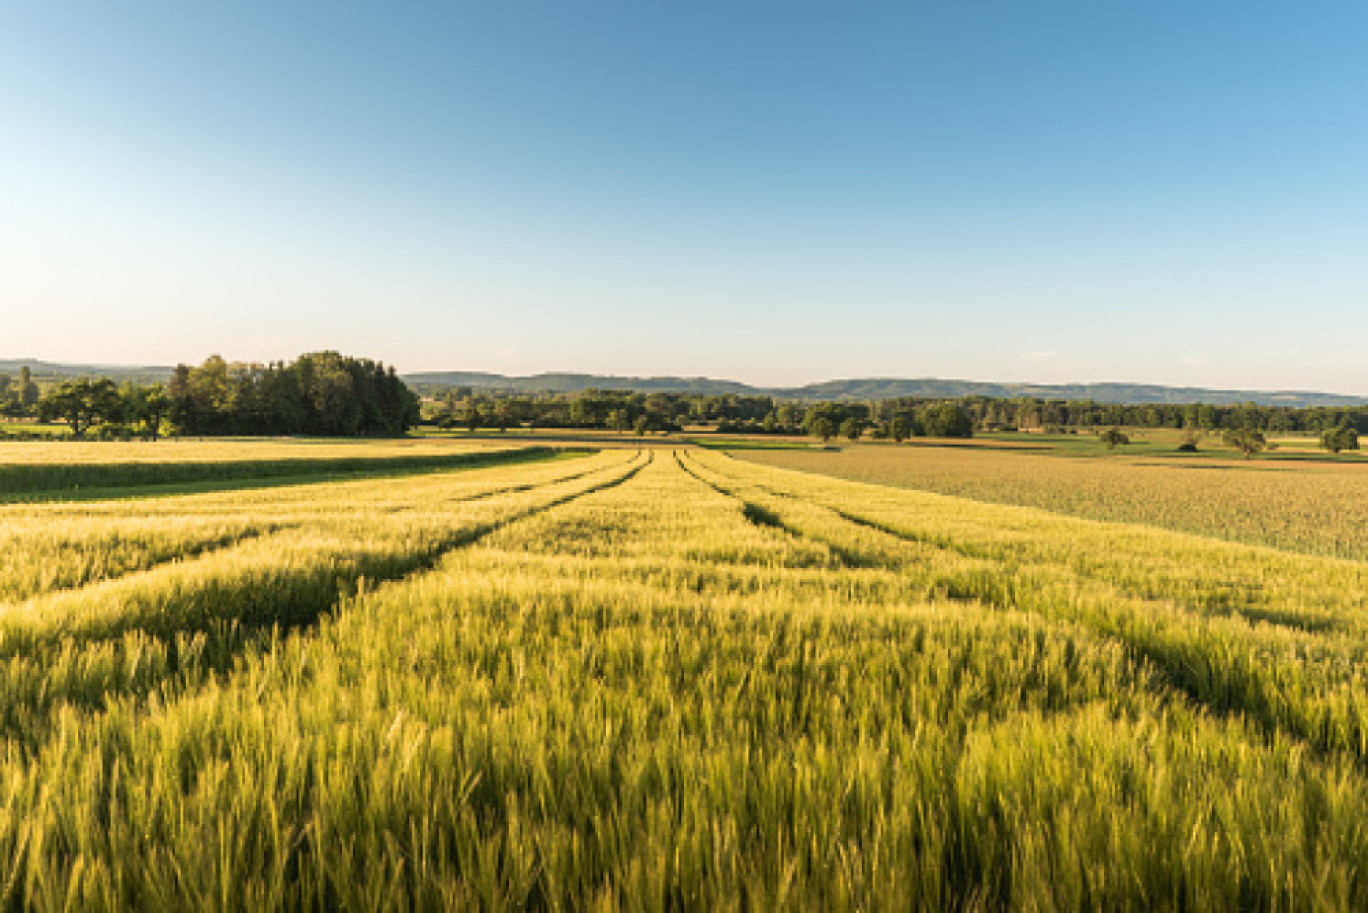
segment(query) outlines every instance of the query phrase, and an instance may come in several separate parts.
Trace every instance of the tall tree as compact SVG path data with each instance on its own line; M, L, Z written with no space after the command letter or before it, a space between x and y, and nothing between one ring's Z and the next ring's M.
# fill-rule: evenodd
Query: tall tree
M1267 441L1263 434L1257 430L1247 427L1237 427L1227 431L1224 436L1225 443L1238 449L1247 460L1267 447Z
M81 438L92 425L100 422L113 420L121 416L124 408L124 401L112 380L106 378L97 380L84 379L64 382L44 396L38 403L40 418L45 421L58 420L65 421L71 428L74 437Z
M914 430L912 421L906 415L896 415L889 421L889 436L897 443L901 443L905 441L912 435Z
M22 366L20 371L19 392L19 400L21 407L25 410L31 409L39 402L39 389L36 383L32 380L31 371L28 366Z
M1113 450L1118 446L1128 445L1130 442L1129 437L1117 427L1113 426L1099 434L1099 441L1105 445L1108 450Z
M1321 445L1328 451L1332 453L1338 453L1343 450L1359 450L1359 443L1357 431L1347 425L1338 425L1323 432L1321 436Z
M955 402L943 402L930 407L926 410L923 421L928 435L935 437L944 437L967 438L973 435L973 422L967 412Z

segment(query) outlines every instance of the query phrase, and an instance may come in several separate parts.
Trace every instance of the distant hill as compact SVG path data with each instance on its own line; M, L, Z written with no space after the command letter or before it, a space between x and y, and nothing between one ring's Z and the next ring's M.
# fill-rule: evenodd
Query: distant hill
M592 388L674 393L762 395L801 400L862 400L901 397L947 398L975 395L1003 398L1022 397L1077 400L1127 404L1179 404L1200 402L1221 405L1251 402L1258 404L1295 407L1360 405L1368 402L1368 397L1308 391L1249 391L1118 383L1067 384L1059 385L983 382L929 378L911 379L889 378L842 379L791 387L756 387L739 382L699 377L640 377L561 373L515 376L478 372L433 372L404 375L405 382L426 388L468 387L488 392L567 393Z
M1104 403L1133 404L1174 404L1203 403L1227 405L1251 402L1262 405L1299 407L1360 405L1368 402L1368 397L1309 391L1253 391L1120 383L1058 384L1000 383L927 378L909 380L904 379L881 378L840 380L811 384L788 391L787 395L803 399L874 399L900 397L954 397L977 395L999 398L1030 397L1042 399L1087 400Z
M410 384L437 387L471 387L486 391L529 393L572 393L592 388L652 392L688 393L715 395L730 393L748 395L772 393L740 382L698 377L641 377L561 373L547 373L521 377L477 372L433 372L403 375L403 379Z
M107 377L120 381L128 380L137 383L155 383L164 382L170 378L174 368L167 366L91 365L54 363L31 359L0 359L0 374L17 376L23 367L28 367L35 380L50 380L80 377Z
M1132 404L1179 404L1200 402L1221 405L1248 403L1293 407L1368 405L1368 397L1309 391L1252 391L1119 383L1056 384L1002 383L930 378L864 378L831 380L794 387L758 387L735 381L701 377L644 377L567 373L548 373L526 376L509 376L486 372L416 372L402 376L407 383L429 391L455 387L468 387L487 392L543 393L575 393L589 388L713 395L767 395L783 399L808 400L864 400L902 397L945 398L978 395L1001 398L1026 397ZM81 376L102 377L145 383L165 382L174 370L168 366L91 365L54 363L32 359L0 359L0 374L16 375L27 365L36 379L47 380Z

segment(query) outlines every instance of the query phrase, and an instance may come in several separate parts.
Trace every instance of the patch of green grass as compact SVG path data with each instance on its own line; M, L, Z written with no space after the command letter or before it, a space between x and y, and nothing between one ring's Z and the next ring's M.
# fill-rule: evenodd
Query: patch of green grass
M712 450L803 450L823 447L819 442L784 439L771 440L752 438L735 438L719 436L715 437L689 437L682 442Z
M18 422L14 421L6 422L0 421L0 441L7 437L18 437L36 435L48 438L62 438L71 436L71 431L68 425L52 423Z

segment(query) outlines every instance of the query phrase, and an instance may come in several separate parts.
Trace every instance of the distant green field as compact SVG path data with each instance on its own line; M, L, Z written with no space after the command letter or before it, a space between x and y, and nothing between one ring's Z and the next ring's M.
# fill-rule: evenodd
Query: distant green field
M1240 455L1237 449L1224 443L1221 434L1213 432L1204 433L1198 440L1196 453L1180 453L1177 446L1184 441L1184 431L1177 429L1122 428L1130 442L1110 450L1092 433L1067 434L1003 433L986 433L978 435L974 440L995 442L1002 445L1047 449L1054 454L1070 456L1095 456L1101 454L1122 456L1171 457L1175 459L1196 459L1206 457L1227 458ZM1266 436L1271 448L1259 455L1258 459L1343 461L1352 462L1367 458L1364 454L1347 452L1332 454L1324 451L1316 437L1305 435L1280 435L1271 433Z
M41 435L47 437L69 437L71 433L70 428L64 424L27 422L6 422L0 421L0 441L6 436L35 435Z
M772 438L740 437L724 435L688 437L685 442L710 449L724 450L806 450L815 448L819 449L828 446L838 449L839 445L826 445L810 440L797 440L789 438Z

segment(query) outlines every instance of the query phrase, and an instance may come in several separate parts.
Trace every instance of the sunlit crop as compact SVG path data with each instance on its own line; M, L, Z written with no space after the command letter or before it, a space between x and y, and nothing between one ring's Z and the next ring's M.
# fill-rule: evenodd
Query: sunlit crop
M737 455L767 465L817 472L857 481L900 486L985 501L1035 507L1090 518L1144 524L1315 554L1368 559L1368 464L1286 460L1282 461L1105 457L1064 457L986 447L858 446L841 451L799 450L750 450Z

